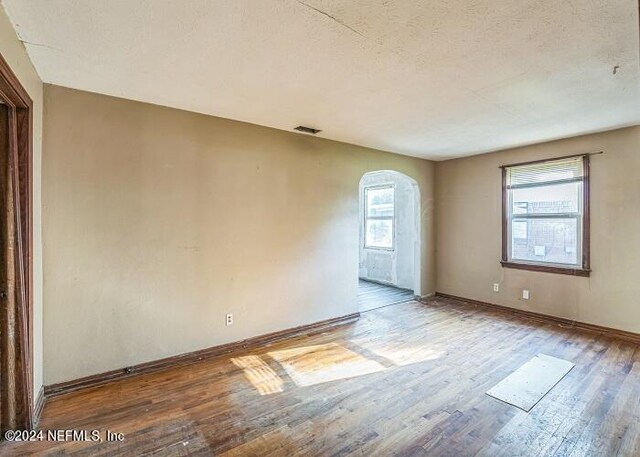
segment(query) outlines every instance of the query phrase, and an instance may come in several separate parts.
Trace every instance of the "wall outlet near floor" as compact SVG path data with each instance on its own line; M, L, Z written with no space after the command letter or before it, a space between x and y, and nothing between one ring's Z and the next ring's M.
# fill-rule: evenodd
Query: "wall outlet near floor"
M522 293L522 298L527 300L531 297L530 296L529 290L523 290Z
M499 292L500 288L500 287L499 283L494 283L493 286L493 291L495 292Z
M226 326L229 326L233 324L233 314L229 313L227 314L226 315Z

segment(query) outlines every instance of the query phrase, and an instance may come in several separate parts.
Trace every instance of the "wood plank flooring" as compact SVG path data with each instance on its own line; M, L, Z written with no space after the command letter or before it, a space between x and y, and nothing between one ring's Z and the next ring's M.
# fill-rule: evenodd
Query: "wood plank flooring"
M56 398L46 405L41 424L44 429L84 429L124 433L124 442L1 443L0 455L120 455L179 456L183 455L260 456L390 455L511 456L640 456L640 346L594 333L526 319L445 298L433 298L424 303L412 301L364 313L359 321L323 332L154 374L145 375ZM528 413L485 395L486 391L539 352L575 362L575 368Z
M358 305L361 312L375 309L393 304L409 301L413 299L414 295L412 291L391 286L376 283L360 279L358 290Z

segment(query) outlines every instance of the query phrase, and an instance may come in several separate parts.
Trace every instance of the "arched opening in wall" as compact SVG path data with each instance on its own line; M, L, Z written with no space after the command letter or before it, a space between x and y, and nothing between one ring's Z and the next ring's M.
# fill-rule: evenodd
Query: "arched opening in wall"
M359 240L358 303L360 312L410 300L420 295L421 261L420 212L420 191L416 181L402 173L386 170L365 173L359 183L359 217L360 221Z

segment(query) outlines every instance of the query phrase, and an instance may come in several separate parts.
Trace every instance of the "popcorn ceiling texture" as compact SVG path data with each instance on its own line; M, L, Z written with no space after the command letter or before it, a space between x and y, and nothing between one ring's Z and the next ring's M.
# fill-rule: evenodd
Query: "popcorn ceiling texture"
M351 0L237 0L224 2L194 1L66 0L62 1L4 0L4 5L44 82L289 130L300 124L321 129L320 137L431 159L446 159L640 123L640 90L637 0L583 0L579 2L550 0L478 0L355 2Z

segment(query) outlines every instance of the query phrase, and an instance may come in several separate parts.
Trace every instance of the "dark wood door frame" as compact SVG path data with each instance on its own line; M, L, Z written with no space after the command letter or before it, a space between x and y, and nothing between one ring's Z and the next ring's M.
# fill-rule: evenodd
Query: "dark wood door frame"
M5 139L2 151L3 175L1 180L2 194L0 200L2 224L1 248L3 253L3 265L9 274L0 286L0 429L30 429L34 427L33 396L33 261L32 161L33 133L33 102L1 54L0 56L0 101L6 105Z

